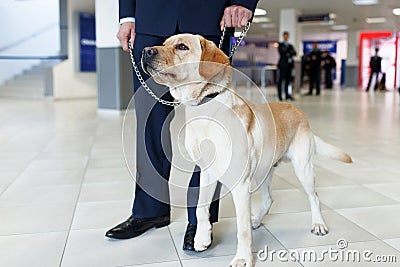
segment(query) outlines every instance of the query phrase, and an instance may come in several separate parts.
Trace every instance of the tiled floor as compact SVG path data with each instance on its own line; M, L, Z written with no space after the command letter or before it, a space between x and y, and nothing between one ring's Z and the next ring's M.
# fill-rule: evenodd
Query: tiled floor
M1 267L110 266L173 267L228 266L236 250L236 234L235 213L230 194L222 200L219 224L214 225L214 243L208 251L201 253L186 253L182 251L182 239L186 224L186 211L181 208L173 208L173 223L168 227L150 231L135 239L123 241L108 240L104 236L105 231L129 216L133 193L132 179L125 165L122 149L121 134L123 115L106 112L96 112L96 100L83 100L54 102L45 100L0 99L0 263ZM304 260L283 262L277 259L257 260L256 266L400 266L400 98L398 94L367 94L348 89L342 91L327 91L320 97L301 97L296 102L308 115L314 132L327 141L348 151L354 157L354 164L348 165L318 157L314 159L317 177L316 185L325 219L331 232L322 238L310 234L311 215L307 197L296 178L290 165L280 165L273 182L273 205L261 228L253 232L254 239L253 250L255 259L258 252L268 246L269 250L303 251L311 249L319 253L330 248L337 249L336 243L340 239L346 239L349 249L362 251L369 250L375 255L395 255L398 263L360 263L328 260L317 262Z

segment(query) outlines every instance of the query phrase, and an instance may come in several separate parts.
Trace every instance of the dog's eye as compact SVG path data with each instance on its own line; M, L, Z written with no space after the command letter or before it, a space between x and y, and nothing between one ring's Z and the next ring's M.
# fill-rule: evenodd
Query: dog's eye
M176 44L176 49L181 50L189 50L189 49L185 44L181 43L177 45Z

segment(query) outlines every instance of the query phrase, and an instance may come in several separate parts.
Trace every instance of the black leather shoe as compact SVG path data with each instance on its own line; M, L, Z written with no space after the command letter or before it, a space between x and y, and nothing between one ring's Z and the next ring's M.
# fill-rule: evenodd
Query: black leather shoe
M161 228L170 225L170 214L166 215L147 219L139 219L130 217L124 222L107 231L105 235L107 237L117 239L128 239L136 237L142 234L153 227L157 228Z
M197 228L197 225L193 225L189 223L186 230L184 238L183 249L185 251L195 251L194 244L194 240ZM213 236L211 234L211 242L207 249L211 246L213 240Z

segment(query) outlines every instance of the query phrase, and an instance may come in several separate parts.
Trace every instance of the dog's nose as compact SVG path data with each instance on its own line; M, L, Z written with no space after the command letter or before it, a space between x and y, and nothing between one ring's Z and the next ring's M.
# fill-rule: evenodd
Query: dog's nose
M144 48L143 52L143 56L146 58L151 58L158 54L158 50L156 48L148 47L146 48Z

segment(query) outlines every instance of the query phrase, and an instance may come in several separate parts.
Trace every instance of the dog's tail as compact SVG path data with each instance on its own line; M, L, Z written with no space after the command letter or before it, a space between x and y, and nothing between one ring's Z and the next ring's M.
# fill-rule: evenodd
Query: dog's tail
M328 157L328 158L340 161L347 163L351 163L353 162L351 157L346 153L338 148L331 145L325 142L321 139L318 136L314 135L315 145L317 154Z

